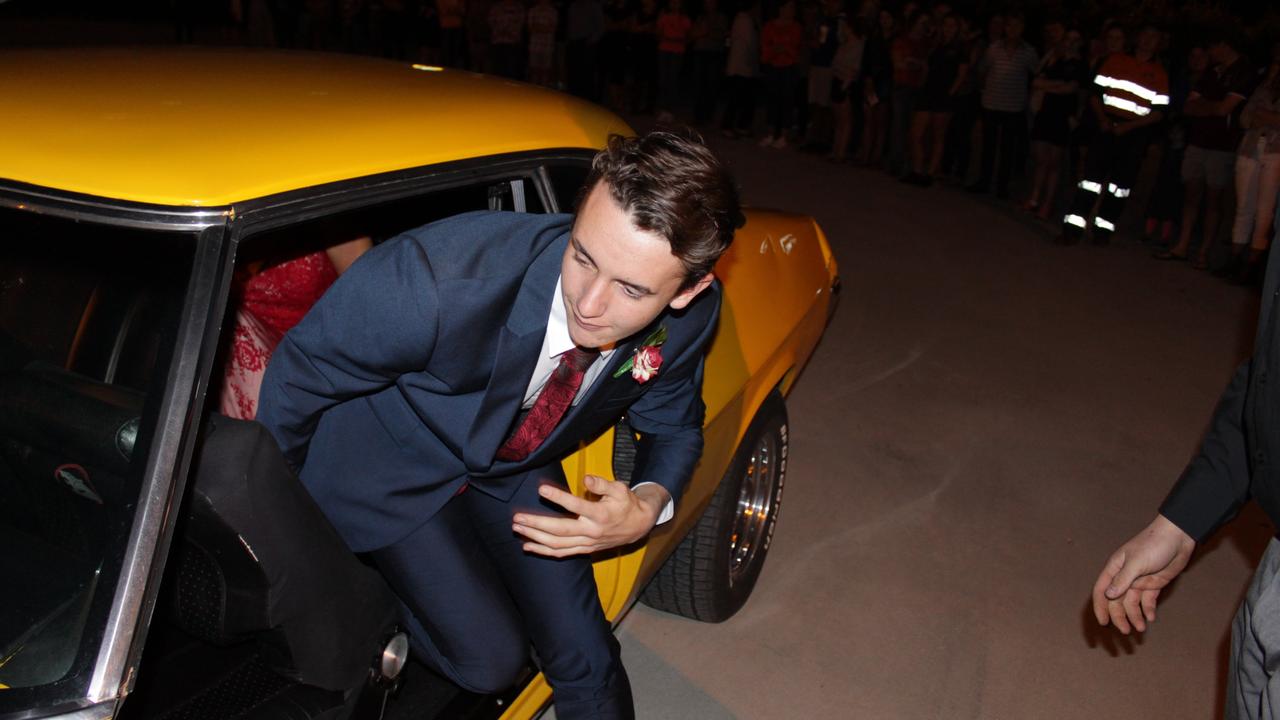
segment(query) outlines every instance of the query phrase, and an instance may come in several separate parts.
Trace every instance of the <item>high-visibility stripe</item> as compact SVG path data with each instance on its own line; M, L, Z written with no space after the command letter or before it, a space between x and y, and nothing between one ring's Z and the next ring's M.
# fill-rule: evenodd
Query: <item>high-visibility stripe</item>
M1095 79L1095 83L1102 87L1128 92L1140 98L1151 105L1169 105L1169 97L1129 80L1099 75Z
M1088 180L1081 180L1079 183L1079 188L1096 194L1101 194L1102 188L1101 183Z
M1130 189L1120 187L1113 183L1108 183L1108 190L1114 197L1122 199L1127 198L1130 194Z
M1087 227L1087 221L1082 216L1074 214L1067 214L1064 218L1065 223L1079 227L1083 229Z
M1145 116L1150 114L1151 110L1150 108L1140 105L1133 101L1104 93L1102 100L1103 104L1123 110L1127 111L1139 116Z
M1103 230L1114 232L1115 230L1115 225L1101 217L1095 217L1094 222L1095 226Z

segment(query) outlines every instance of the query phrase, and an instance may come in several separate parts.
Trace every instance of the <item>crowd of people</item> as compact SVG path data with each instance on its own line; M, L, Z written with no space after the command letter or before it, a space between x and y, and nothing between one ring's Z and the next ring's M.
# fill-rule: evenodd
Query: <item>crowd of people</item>
M1273 14L1246 24L1218 6L1192 2L1173 7L1162 0L1118 0L1085 6L1035 6L1036 12L941 0L255 0L235 0L232 13L250 42L371 53L501 75L559 88L631 115L651 114L658 123L686 123L771 147L823 152L831 161L880 168L912 185L955 184L1008 201L1060 228L1060 242L1109 243L1127 202L1144 202L1142 238L1157 247L1154 257L1213 269L1241 283L1256 279L1273 230L1280 171L1280 45L1267 36ZM1154 182L1130 199L1144 167ZM1216 238L1230 235L1231 253Z

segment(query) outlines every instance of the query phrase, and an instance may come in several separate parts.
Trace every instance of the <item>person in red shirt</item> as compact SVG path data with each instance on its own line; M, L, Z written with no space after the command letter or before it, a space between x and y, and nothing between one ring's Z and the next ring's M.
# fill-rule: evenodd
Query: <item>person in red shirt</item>
M1146 26L1138 34L1134 54L1114 54L1106 60L1093 80L1097 93L1090 98L1090 109L1098 121L1099 131L1090 144L1086 159L1085 174L1079 182L1070 207L1064 217L1060 244L1075 244L1088 230L1095 244L1106 245L1115 231L1126 200L1131 193L1149 143L1151 128L1161 120L1169 104L1169 87L1167 73L1155 55L1162 35L1156 27Z
M795 20L796 8L794 0L789 0L779 7L777 16L765 24L761 33L761 63L769 105L769 118L771 130L760 143L762 147L785 148L787 144L785 135L790 119L790 111L794 98L798 72L797 68L803 40L803 27Z
M679 100L680 79L692 24L690 17L682 11L682 0L668 0L666 9L657 19L657 26L658 45L657 49L659 104L658 122L670 122L674 120L674 112Z

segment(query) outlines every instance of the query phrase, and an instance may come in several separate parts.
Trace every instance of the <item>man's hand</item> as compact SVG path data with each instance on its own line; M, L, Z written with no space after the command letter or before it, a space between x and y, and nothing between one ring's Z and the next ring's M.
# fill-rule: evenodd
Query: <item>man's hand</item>
M587 489L599 497L594 500L583 499L552 485L543 485L539 491L541 497L578 516L568 518L519 513L513 517L513 530L529 540L524 546L525 551L551 557L560 557L597 552L632 543L646 536L652 529L670 494L658 485L644 485L633 492L622 483L609 481L594 475L586 475L585 482Z
M1133 629L1144 633L1148 623L1155 621L1157 600L1160 593L1186 566L1196 545L1192 538L1163 516L1158 515L1150 525L1123 545L1110 557L1095 583L1092 594L1095 617L1102 626L1111 623L1126 636Z

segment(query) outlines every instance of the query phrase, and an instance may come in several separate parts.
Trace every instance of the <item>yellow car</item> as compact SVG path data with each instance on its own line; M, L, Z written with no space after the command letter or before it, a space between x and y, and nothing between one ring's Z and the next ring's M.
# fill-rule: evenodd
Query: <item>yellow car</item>
M625 122L598 107L546 90L470 73L368 58L286 52L179 48L0 51L0 359L0 717L533 717L547 705L551 692L536 670L502 697L471 697L405 660L405 641L391 620L393 600L378 576L341 544L253 425L217 414L222 369L234 347L237 274L276 258L304 254L359 235L378 241L450 214L484 208L536 213L571 211L590 159L611 133L631 133ZM838 287L836 262L819 227L808 217L753 209L718 268L726 300L705 373L705 453L673 520L640 546L596 559L600 602L615 624L635 600L705 621L723 621L745 603L764 561L782 497L789 443L784 398L823 333ZM626 481L633 441L624 420L563 462L576 492L587 472Z

